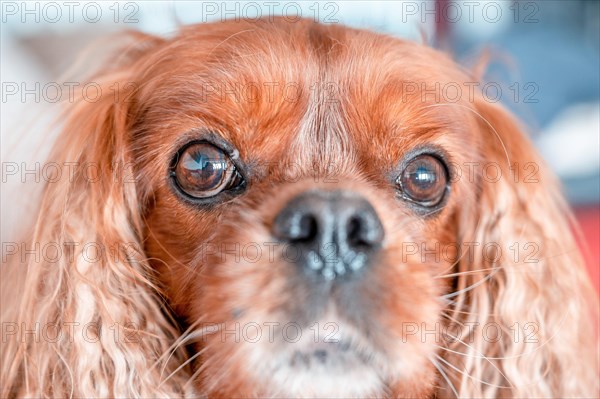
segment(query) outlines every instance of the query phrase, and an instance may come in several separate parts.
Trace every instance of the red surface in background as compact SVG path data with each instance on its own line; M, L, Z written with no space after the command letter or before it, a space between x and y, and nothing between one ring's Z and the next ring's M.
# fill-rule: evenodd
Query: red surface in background
M594 286L599 293L600 291L600 207L596 206L575 208L575 215L579 223L583 237L584 242L579 242L581 248L587 265L588 270Z

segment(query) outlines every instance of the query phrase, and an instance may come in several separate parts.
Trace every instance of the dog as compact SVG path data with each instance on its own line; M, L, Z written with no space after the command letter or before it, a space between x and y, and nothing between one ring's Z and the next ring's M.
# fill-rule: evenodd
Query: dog
M574 237L570 214L555 180L513 116L478 90L466 90L476 78L445 54L421 44L363 30L305 20L267 19L209 23L184 27L171 39L137 33L115 60L91 78L102 93L92 101L82 93L63 118L64 128L50 159L71 169L46 183L37 218L25 246L3 262L3 312L2 397L472 397L593 397L598 395L597 296L590 287ZM33 256L31 248L50 246L58 256Z

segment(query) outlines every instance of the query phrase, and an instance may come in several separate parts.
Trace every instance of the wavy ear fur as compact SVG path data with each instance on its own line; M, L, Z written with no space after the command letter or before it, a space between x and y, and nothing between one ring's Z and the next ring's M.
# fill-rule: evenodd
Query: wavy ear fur
M182 361L183 355L169 347L179 336L163 310L142 247L142 211L135 184L128 171L131 164L128 151L135 94L135 65L143 51L137 48L128 52L126 65L117 67L94 79L102 91L97 100L80 98L67 112L65 127L49 160L61 166L60 176L47 184L31 240L25 243L25 248L34 249L36 254L12 256L3 266L3 343L1 396L50 397L161 397L182 395L185 370L166 379ZM159 39L145 37L144 44L151 44Z
M475 105L484 139L482 151L486 162L492 162L501 168L501 179L479 177L478 209L469 209L460 217L460 241L480 244L471 256L464 254L458 264L457 293L448 296L452 303L448 317L452 322L460 339L450 344L445 360L456 368L450 370L452 384L460 397L598 397L598 340L596 324L598 320L597 298L589 283L583 261L574 239L571 214L558 189L558 184L514 119L500 106L479 100ZM495 243L496 252L480 250L488 243ZM450 387L446 387L441 396L453 395Z

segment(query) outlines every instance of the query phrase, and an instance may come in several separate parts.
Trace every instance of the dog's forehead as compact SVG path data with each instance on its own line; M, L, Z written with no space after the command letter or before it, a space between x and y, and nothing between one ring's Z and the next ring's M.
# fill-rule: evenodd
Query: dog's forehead
M359 157L361 151L382 153L391 159L397 159L410 146L435 139L437 134L461 133L459 107L431 107L436 95L423 98L414 94L421 90L421 83L444 85L464 78L451 61L440 53L420 45L386 36L336 25L325 25L303 20L297 23L276 22L253 24L217 24L212 29L202 25L186 31L170 45L155 64L169 71L153 93L154 109L160 118L171 117L178 126L168 132L162 132L161 139L172 139L188 130L202 128L216 131L239 148L242 156L249 154L256 158L279 160L289 157L311 164L324 164Z

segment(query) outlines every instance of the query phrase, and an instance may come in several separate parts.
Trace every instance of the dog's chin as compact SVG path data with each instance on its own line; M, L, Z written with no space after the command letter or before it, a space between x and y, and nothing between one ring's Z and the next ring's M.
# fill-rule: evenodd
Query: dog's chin
M300 350L296 350L282 358L282 365L272 376L272 382L275 389L274 396L299 397L364 397L373 396L383 391L383 383L379 370L366 359L366 355L355 349L350 349L334 344Z
M379 348L356 328L347 323L338 321L328 324L336 329L322 329L329 321L323 319L308 327L303 327L303 335L282 339L278 331L274 340L269 340L266 333L258 342L246 342L237 347L242 372L250 379L244 382L252 387L251 391L261 396L278 397L379 397L389 395L390 391L399 392L413 397L416 392L422 392L427 383L422 379L421 371L429 369L423 366L422 359L413 352L412 344L399 345L396 340L385 342L385 348Z
M269 373L259 373L263 386L269 386L269 395L283 397L360 397L371 396L382 391L386 365L385 356L366 342L350 326L336 325L336 330L328 334L320 334L310 330L297 339L281 341L255 347L252 357L263 365L268 363ZM314 324L323 326L325 322Z

